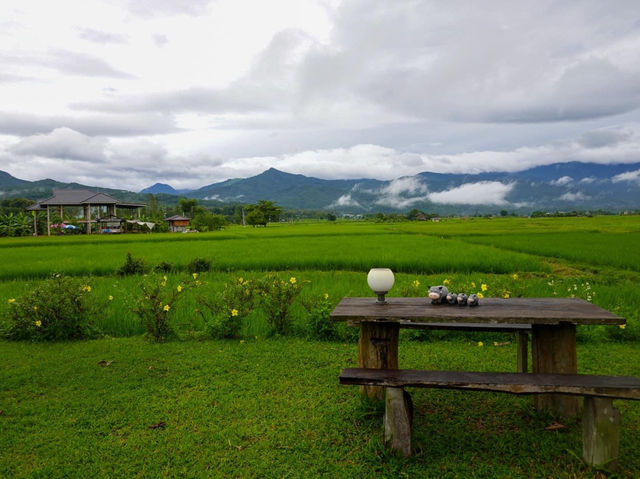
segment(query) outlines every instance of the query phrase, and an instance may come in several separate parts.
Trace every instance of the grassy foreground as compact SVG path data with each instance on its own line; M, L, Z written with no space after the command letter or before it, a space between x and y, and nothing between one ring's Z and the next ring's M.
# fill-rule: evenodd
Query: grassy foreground
M150 343L137 337L53 344L0 343L0 477L464 477L594 477L595 471L581 464L581 434L579 424L571 421L566 429L546 430L553 418L533 413L531 398L492 393L414 390L415 413L414 436L415 457L407 459L390 456L381 445L381 410L362 402L355 387L337 385L339 370L355 362L357 350L353 344L311 342L298 339ZM400 355L401 367L506 371L515 369L515 344L478 346L476 342L454 340L421 343L402 341ZM578 346L579 371L588 373L640 375L640 344L588 344ZM622 477L640 476L640 402L617 401L622 417L621 453ZM97 364L100 360L113 361L108 367ZM164 427L149 428L164 422Z

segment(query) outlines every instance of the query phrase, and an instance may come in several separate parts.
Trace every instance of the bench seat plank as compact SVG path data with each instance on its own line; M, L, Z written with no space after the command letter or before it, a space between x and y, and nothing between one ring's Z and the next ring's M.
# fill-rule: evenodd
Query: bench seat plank
M391 387L412 387L477 390L522 394L557 393L575 395L640 400L640 379L629 376L609 376L566 374L533 374L511 373L409 370L354 368L345 368L340 375L340 383L347 385L352 384Z

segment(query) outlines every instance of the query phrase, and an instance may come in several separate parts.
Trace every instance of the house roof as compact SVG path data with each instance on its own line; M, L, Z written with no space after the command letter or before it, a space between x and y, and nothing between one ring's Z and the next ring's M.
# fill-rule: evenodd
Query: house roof
M71 206L94 205L98 206L107 205L112 205L131 208L146 206L142 204L124 203L106 194L95 192L88 190L58 190L54 189L51 197L40 201L26 209L31 210L40 210L47 206Z
M179 215L175 215L164 219L166 220L164 221L190 221L191 218Z

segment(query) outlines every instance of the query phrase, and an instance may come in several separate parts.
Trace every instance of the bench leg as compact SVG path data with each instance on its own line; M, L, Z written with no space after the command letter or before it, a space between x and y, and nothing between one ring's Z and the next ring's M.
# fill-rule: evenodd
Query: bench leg
M384 443L394 451L400 452L407 457L411 457L411 437L413 414L413 406L411 396L401 387L386 387L384 425Z
M593 466L605 465L609 469L616 469L619 452L620 422L620 412L613 406L612 398L592 397L585 397L583 411L583 457L586 463Z
M528 333L522 332L517 332L517 372L522 373L528 373Z
M360 330L358 352L358 366L362 368L389 369L398 369L398 343L399 327L398 323L384 322L362 322L360 325ZM361 386L361 393L372 399L380 400L384 400L384 387L378 386Z

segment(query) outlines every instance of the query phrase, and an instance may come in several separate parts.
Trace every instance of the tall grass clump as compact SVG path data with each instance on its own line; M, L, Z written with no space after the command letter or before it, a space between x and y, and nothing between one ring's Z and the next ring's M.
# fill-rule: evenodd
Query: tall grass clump
M140 258L134 258L130 252L127 252L125 263L122 266L118 271L118 274L122 276L144 274L146 271L146 266L144 260Z

